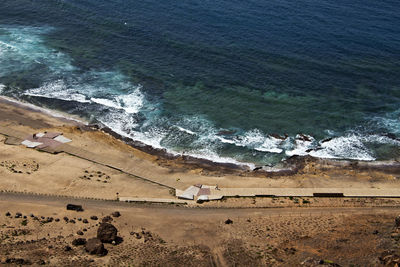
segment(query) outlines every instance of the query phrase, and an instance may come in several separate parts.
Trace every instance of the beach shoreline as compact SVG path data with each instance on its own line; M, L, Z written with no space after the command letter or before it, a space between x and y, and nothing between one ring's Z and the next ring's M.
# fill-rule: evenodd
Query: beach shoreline
M182 154L172 153L163 148L156 148L134 139L119 134L110 128L101 124L91 124L82 118L58 111L44 108L8 97L0 96L0 103L17 107L27 111L34 111L78 127L82 130L95 131L100 131L122 141L133 148L141 151L152 156L156 156L159 162L165 161L168 162L173 161L184 168L191 169L196 169L201 168L210 172L217 172L221 174L238 174L247 176L264 177L287 176L295 175L308 162L324 162L322 164L340 167L348 169L371 170L378 170L397 173L399 166L400 159L396 158L385 161L368 161L341 159L333 159L315 158L311 156L292 156L285 159L280 163L273 167L263 166L255 166L252 168L246 163L240 164L217 162L204 158L200 158Z

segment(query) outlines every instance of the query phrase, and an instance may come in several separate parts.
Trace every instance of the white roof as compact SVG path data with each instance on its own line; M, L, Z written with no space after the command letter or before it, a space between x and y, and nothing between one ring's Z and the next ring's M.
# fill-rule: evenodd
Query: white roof
M60 135L54 138L54 140L55 140L62 143L67 143L72 141L72 140L67 138L62 135Z
M198 200L205 201L209 200L208 196L206 195L201 195L196 199Z
M28 140L24 140L24 141L20 143L22 144L29 148L33 148L37 146L41 145L44 143L37 142L33 142Z
M182 194L176 196L179 198L187 199L192 200L193 200L195 195L197 195L200 189L200 188L195 186L191 186L185 190Z

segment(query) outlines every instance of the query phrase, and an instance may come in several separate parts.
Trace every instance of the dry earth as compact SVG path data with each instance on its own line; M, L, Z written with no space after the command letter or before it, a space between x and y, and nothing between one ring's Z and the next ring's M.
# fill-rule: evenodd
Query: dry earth
M142 206L120 203L83 200L75 200L74 204L83 204L84 212L67 211L65 207L69 200L2 193L0 197L0 252L2 263L10 262L30 264L43 264L51 266L129 265L142 266L320 266L323 261L328 266L378 266L383 264L379 258L385 250L398 252L398 240L400 236L397 232L394 218L400 213L400 208L342 208L252 209L205 209L163 206ZM119 236L124 240L118 245L105 244L108 254L102 257L88 254L82 246L72 246L73 239L95 237L101 219L117 210L121 213L121 217L114 217L111 223L117 227ZM14 218L18 211L22 214L21 218ZM62 218L68 217L68 223ZM90 219L97 215L97 220ZM229 218L233 223L227 224ZM81 230L83 235L76 234ZM54 218L50 223L48 218ZM11 215L5 216L8 211Z

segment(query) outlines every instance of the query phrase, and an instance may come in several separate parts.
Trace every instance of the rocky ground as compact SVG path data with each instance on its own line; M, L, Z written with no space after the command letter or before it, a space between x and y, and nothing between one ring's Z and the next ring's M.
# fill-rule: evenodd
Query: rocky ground
M0 205L0 259L2 264L17 265L79 266L119 265L150 266L381 266L394 266L399 261L400 219L396 219L400 209L394 208L354 208L350 210L343 208L326 208L317 210L310 208L284 209L203 209L196 208L137 206L98 202L83 203L81 212L74 209L67 210L65 203L57 202L48 205L49 200L17 203L1 200Z

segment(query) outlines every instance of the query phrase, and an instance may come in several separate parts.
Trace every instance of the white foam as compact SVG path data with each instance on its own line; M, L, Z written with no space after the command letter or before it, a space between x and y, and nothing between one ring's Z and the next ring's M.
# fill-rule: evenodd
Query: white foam
M6 87L4 84L0 84L0 93L1 95Z
M312 156L321 158L344 159L351 159L356 160L371 161L376 159L371 155L371 152L364 146L363 141L364 137L352 134L345 136L337 137L325 142L320 145L320 149L311 151L309 154Z
M266 138L265 138L264 142L259 146L254 149L260 151L262 152L277 153L282 153L283 151L283 149L279 148L279 146L282 142L282 140L270 136Z
M222 157L215 152L206 148L205 149L201 149L195 152L191 152L186 154L192 157L201 159L205 159L218 163L226 163L249 167L250 169L254 169L256 164L244 162L241 162L235 159L228 157Z
M93 102L106 106L117 109L125 110L124 111L131 114L138 113L142 107L144 102L144 96L140 91L140 87L137 87L132 93L124 95L115 96L111 99L99 98L92 97L90 100Z
M314 147L314 144L313 144L315 140L314 138L310 136L305 136L311 141L305 140L304 141L300 135L297 135L295 140L294 141L294 148L291 150L286 150L285 153L288 156L293 156L295 155L304 156L308 154L307 150L308 150Z
M235 144L235 141L221 137L222 136L216 136L216 138L220 140L222 143Z
M282 153L283 149L279 147L284 142L281 140L268 135L263 134L260 130L254 129L245 133L244 135L235 137L231 140L218 136L215 137L224 143L234 144L234 145L242 147L248 147L248 148L263 152L276 153Z
M129 94L124 95L120 95L116 97L117 102L119 103L121 108L122 108L128 113L137 113L143 106L144 102L144 98L145 98L141 91L141 86L137 86L133 92Z
M66 101L74 101L82 103L88 103L90 102L85 95L79 93L74 89L67 86L64 81L60 79L55 81L46 83L40 87L28 90L24 92L24 95L40 97L48 98L53 99L58 99Z
M180 131L185 132L192 135L193 135L197 134L194 132L179 126L174 125L176 126L174 127L177 127Z

